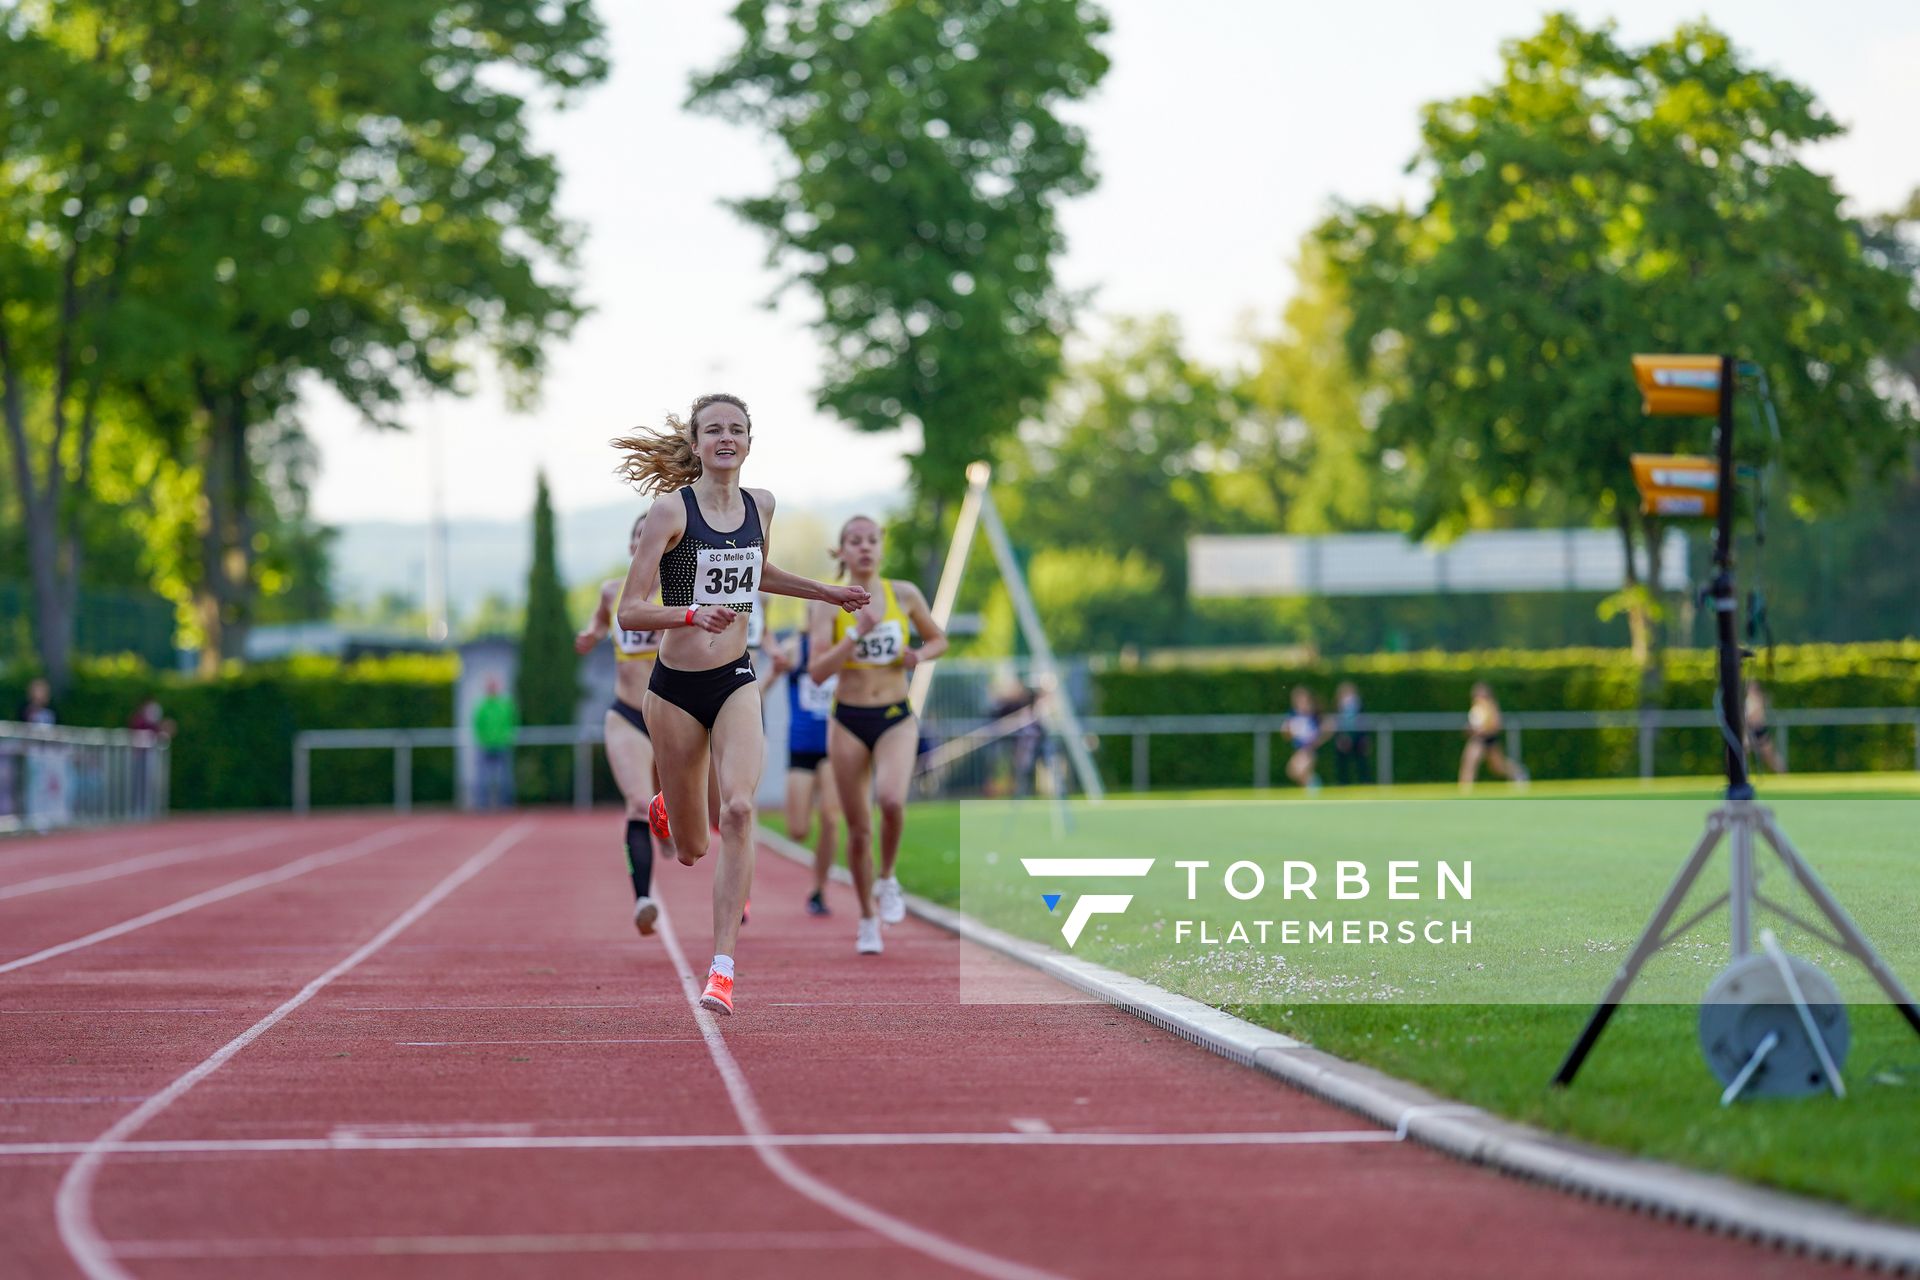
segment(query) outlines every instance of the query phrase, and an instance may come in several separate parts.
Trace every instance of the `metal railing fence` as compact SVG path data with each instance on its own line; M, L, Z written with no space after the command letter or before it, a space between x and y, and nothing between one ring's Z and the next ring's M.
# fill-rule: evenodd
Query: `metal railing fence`
M1130 788L1138 792L1152 789L1151 744L1155 737L1202 735L1248 735L1252 740L1251 786L1259 790L1273 786L1275 736L1281 736L1283 752L1288 715L1262 713L1085 717L1081 723L1089 735L1129 739ZM1637 732L1637 776L1654 778L1659 734L1671 730L1713 730L1718 723L1712 710L1649 710L1505 712L1501 720L1506 755L1522 763L1527 733L1632 729ZM1914 732L1914 767L1920 770L1920 708L1833 708L1793 710L1774 709L1768 721L1783 764L1790 764L1789 745L1792 728L1910 725ZM1362 714L1351 725L1353 732L1369 735L1376 784L1393 786L1395 738L1415 734L1463 734L1466 717L1451 712ZM943 740L953 740L978 733L994 722L983 719L942 721L937 727ZM1218 786L1239 785L1222 778Z
M1094 716L1081 722L1090 737L1129 739L1130 789L1143 792L1152 788L1151 745L1154 738L1196 735L1248 735L1252 741L1251 786L1259 790L1273 786L1275 735L1285 751L1286 714L1226 714L1212 715ZM1502 726L1507 755L1523 763L1528 735L1630 729L1636 732L1638 777L1654 778L1659 735L1670 730L1714 730L1715 715L1709 710L1531 711L1505 713ZM306 731L295 736L293 756L293 799L296 812L307 812L311 805L311 759L314 752L332 749L391 749L394 754L395 807L404 812L412 807L413 752L429 748L477 750L470 732L448 729ZM1920 770L1920 708L1774 709L1768 720L1783 763L1788 763L1792 730L1856 726L1910 726L1914 737L1914 767ZM1408 734L1462 734L1466 719L1458 713L1362 714L1350 727L1371 737L1372 767L1378 786L1395 785L1395 742ZM515 745L573 747L573 804L578 809L592 805L593 749L602 739L602 727L596 724L522 728ZM964 756L970 748L962 743L971 734L983 753L1003 741L987 730L997 722L983 718L933 720L922 726L922 735L937 740L929 755L944 768L941 743L961 746L947 755ZM1223 778L1214 785L1233 786L1237 782Z
M37 832L157 818L167 813L169 785L169 744L164 736L147 731L56 726L0 721L0 833L22 831Z

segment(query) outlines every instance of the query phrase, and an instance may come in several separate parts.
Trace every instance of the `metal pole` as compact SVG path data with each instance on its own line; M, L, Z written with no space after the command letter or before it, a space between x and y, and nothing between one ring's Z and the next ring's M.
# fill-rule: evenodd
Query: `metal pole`
M1256 789L1268 789L1271 785L1271 731L1261 730L1253 734L1253 784Z
M1718 471L1718 503L1714 552L1714 576L1709 593L1716 618L1720 715L1726 736L1724 744L1728 799L1749 800L1753 794L1745 759L1744 710L1741 685L1740 652L1735 632L1736 597L1733 573L1734 510L1736 498L1733 442L1736 363L1734 356L1722 355L1720 362L1717 441Z
M1521 727L1516 723L1509 722L1506 727L1506 738L1507 754L1510 762L1515 765L1520 765L1522 761L1521 750Z
M308 746L297 736L292 750L294 756L292 785L293 789L293 809L296 814L307 814L310 806L310 759Z
M394 751L394 806L397 812L403 814L411 812L412 790L412 745L410 739L403 736L397 740Z
M970 465L967 470L969 485L958 516L931 610L934 619L943 629L948 626L961 584L980 515L982 500L991 476L991 466L981 462ZM916 715L923 710L933 675L934 663L917 665L909 683L909 702Z
M591 741L584 739L577 739L574 744L574 807L576 811L588 811L592 804L592 767Z
M1651 714L1643 713L1639 732L1639 750L1640 776L1644 779L1651 779L1654 775L1655 763L1654 746L1655 723Z
M1753 816L1747 802L1733 802L1731 817L1731 888L1729 903L1732 958L1737 960L1749 954L1752 946L1751 912L1754 889L1753 844Z
M1390 722L1382 722L1377 729L1379 748L1377 771L1377 782L1380 787L1391 787L1393 783L1393 729Z

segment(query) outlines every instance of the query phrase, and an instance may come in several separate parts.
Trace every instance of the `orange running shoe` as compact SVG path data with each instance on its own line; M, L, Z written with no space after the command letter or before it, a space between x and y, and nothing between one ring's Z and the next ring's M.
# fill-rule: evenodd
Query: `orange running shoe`
M663 794L656 794L651 801L648 812L649 824L652 833L663 842L670 842L671 838L666 807Z
M707 983L699 1002L701 1006L711 1011L724 1015L731 1015L733 1011L732 997L735 979L712 970L708 977Z

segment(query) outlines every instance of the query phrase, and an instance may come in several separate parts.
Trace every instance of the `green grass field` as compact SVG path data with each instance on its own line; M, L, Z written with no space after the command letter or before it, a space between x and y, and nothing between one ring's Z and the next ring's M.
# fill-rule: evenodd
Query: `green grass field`
M1747 1102L1725 1109L1697 1047L1694 1003L1727 958L1724 912L1649 966L1647 990L1665 1001L1623 1007L1573 1088L1557 1091L1546 1083L1619 960L1698 836L1718 790L1705 781L1656 784L1537 786L1523 796L1489 786L1465 800L1442 788L1340 793L1121 798L1081 816L1063 837L1038 810L1014 814L1004 805L924 804L911 811L900 875L910 890L1058 945L1058 923L1022 884L1018 915L981 865L986 851L1176 855L1229 860L1257 847L1282 846L1287 857L1474 856L1477 943L1495 973L1550 960L1561 967L1551 1001L1516 1003L1460 974L1472 947L1407 963L1454 965L1432 992L1352 1003L1235 1002L1233 982L1208 989L1153 948L1090 928L1075 953L1208 998L1242 1016L1464 1101L1585 1140L1846 1203L1869 1213L1920 1223L1920 1165L1911 1156L1920 1127L1920 1041L1885 1003L1855 1004L1847 1099ZM1893 776L1768 779L1763 792L1790 836L1911 988L1920 981L1920 780ZM1873 990L1857 966L1793 929L1780 928L1788 948L1821 964L1854 1000ZM1805 903L1775 874L1764 885L1800 911ZM1489 995L1485 1002L1434 1003L1461 989ZM1724 852L1702 882L1725 889ZM1192 817L1186 828L1168 827L1183 811ZM1403 973L1384 987L1405 992Z

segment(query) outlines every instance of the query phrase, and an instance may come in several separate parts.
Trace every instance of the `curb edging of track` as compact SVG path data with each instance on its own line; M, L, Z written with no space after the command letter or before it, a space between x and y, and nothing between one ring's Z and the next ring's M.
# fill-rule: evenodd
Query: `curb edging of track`
M992 928L956 911L908 894L908 911L950 933L1027 965L1235 1063L1260 1071L1450 1156L1581 1196L1816 1258L1920 1276L1920 1230L1877 1222L1819 1202L1580 1143L1448 1099L1131 976L1067 956ZM762 826L760 841L790 859L811 866L813 852ZM844 884L850 879L843 865L834 867L834 878Z

